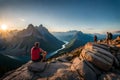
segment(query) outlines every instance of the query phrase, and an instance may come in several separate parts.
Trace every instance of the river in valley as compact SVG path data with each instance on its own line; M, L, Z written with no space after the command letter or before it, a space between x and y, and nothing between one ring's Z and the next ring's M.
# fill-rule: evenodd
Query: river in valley
M30 60L30 56L23 56L17 57L8 55L4 55L9 57L10 57L10 58L24 62L26 62ZM66 44L63 44L61 48L56 50L56 51L54 51L50 53L48 53L48 55L46 57L47 59L53 56L58 53L58 50L59 51L65 48L65 46L70 42L66 41L62 41Z
M47 59L58 53L58 51L59 51L65 48L65 46L70 42L66 41L62 41L66 44L63 44L61 48L51 53L47 53L49 54L46 56Z

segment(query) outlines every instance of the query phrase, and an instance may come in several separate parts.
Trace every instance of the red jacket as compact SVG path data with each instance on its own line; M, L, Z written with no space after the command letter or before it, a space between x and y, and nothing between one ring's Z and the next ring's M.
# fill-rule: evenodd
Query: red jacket
M41 48L37 48L33 47L31 49L31 59L34 60L38 60L40 57Z

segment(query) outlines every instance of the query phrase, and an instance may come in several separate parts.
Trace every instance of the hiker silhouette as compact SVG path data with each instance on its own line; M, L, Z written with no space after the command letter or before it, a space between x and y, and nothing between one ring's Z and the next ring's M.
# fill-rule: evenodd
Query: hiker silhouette
M98 36L94 35L94 42L97 43L97 37Z
M112 44L112 40L113 36L111 32L107 32L106 41L108 45Z

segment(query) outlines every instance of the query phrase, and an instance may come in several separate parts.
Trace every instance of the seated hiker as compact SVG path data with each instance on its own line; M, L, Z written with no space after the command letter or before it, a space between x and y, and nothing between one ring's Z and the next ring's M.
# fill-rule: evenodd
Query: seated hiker
M34 46L31 48L31 57L32 61L37 62L41 61L45 61L47 53L47 52L43 50L40 48L39 47L40 43L39 42L35 42Z

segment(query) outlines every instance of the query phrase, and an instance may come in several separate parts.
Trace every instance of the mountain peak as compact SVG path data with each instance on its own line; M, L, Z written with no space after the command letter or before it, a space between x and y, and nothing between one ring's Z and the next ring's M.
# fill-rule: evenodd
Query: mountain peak
M79 31L78 32L77 31L74 37L74 38L78 39L82 39L82 37L86 36L83 32Z
M36 27L40 33L44 34L48 34L49 33L48 29L46 29L42 24L40 25L38 26L40 27Z
M38 28L42 30L47 30L48 31L41 23Z
M30 30L34 29L34 25L33 24L29 24L27 28L29 30Z
M77 31L76 35L80 35L84 33L81 31Z
M43 27L42 23L41 25L40 23L39 27Z
M69 31L68 32L72 33L70 32L74 33L79 31L76 30L71 30Z

